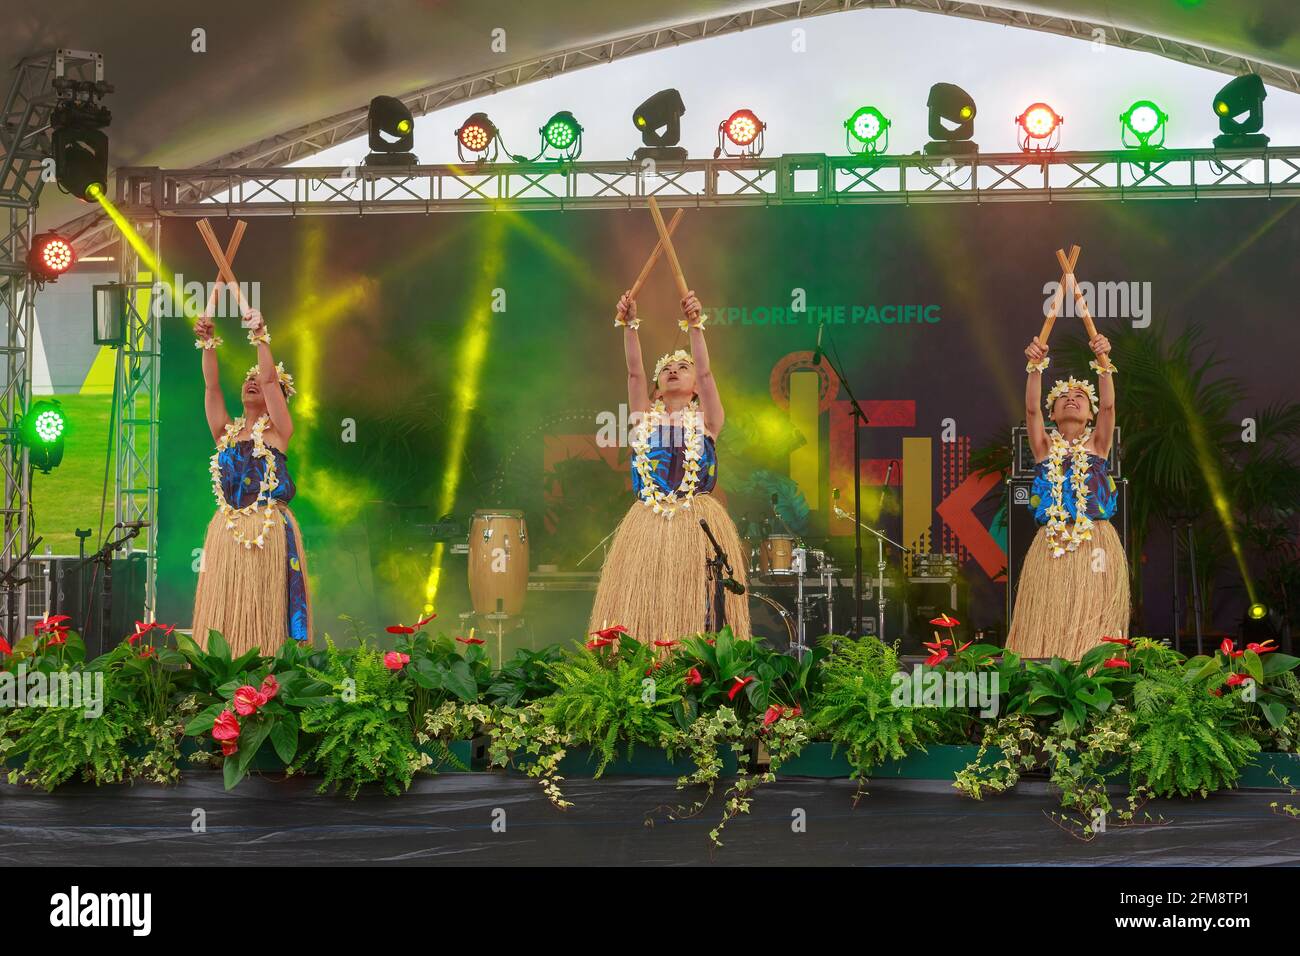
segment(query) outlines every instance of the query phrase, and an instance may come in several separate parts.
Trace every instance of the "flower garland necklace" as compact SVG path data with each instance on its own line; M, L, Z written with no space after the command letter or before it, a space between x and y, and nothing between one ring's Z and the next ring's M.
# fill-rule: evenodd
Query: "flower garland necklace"
M633 467L641 480L640 499L656 513L671 519L679 508L689 509L700 480L700 463L704 447L700 413L693 402L681 410L684 445L684 476L677 489L667 492L660 491L654 479L656 464L650 459L650 435L657 433L665 416L665 404L661 398L654 402L651 410L643 416L632 439Z
M1079 438L1068 441L1054 428L1050 434L1051 445L1046 462L1046 477L1051 487L1051 503L1045 512L1048 517L1046 538L1053 558L1058 558L1069 552L1076 551L1082 542L1091 539L1093 522L1086 514L1088 498L1087 476L1089 467L1088 455L1085 445L1093 430L1088 427ZM1064 488L1066 473L1063 464L1068 456L1075 496L1075 518L1072 528L1066 524L1069 514L1064 505Z
M210 471L218 512L226 517L226 528L232 530L237 543L248 549L255 543L260 548L264 548L266 535L275 522L275 512L270 497L279 484L274 454L263 441L263 433L270 423L270 416L264 414L252 425L251 436L254 446L252 454L254 459L261 458L266 460L265 472L259 487L259 494L253 502L242 508L235 508L227 501L222 491L220 461L221 454L233 444L235 436L241 432L247 420L243 415L226 426L224 434L217 444L216 451L210 459ZM237 526L233 516L255 514L260 508L264 509L263 527L254 539L247 538Z

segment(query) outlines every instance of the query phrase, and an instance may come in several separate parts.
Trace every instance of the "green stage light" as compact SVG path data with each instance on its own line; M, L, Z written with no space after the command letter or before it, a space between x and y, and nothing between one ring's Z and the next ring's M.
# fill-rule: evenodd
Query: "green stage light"
M1163 146L1168 117L1152 100L1137 100L1120 116L1121 126L1121 142L1127 148L1157 148ZM1137 142L1129 142L1130 135Z
M28 450L29 463L46 474L60 464L63 456L66 421L60 403L52 400L44 400L32 404L21 421L19 432L21 442Z
M846 130L846 147L849 152L857 154L886 152L888 145L888 133L892 122L877 108L873 106L859 107L843 124Z
M538 131L542 136L542 152L545 156L546 146L560 153L560 159L576 160L582 151L582 127L570 112L566 109L551 117Z
M1214 99L1214 110L1217 117L1221 134L1214 139L1214 147L1232 149L1261 148L1268 145L1269 137L1261 132L1263 121L1263 102L1267 95L1263 81L1258 74L1246 74L1233 79L1220 90Z
M1251 619L1256 621L1264 619L1268 613L1267 607L1263 603L1256 602L1249 607L1248 611L1248 615Z

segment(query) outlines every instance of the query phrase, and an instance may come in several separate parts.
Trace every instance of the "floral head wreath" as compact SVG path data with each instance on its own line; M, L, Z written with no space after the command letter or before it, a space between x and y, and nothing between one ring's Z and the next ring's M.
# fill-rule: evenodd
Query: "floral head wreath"
M656 381L666 366L672 363L680 361L684 361L692 365L694 364L693 356L684 349L679 349L672 353L666 354L659 359L655 367L654 374L654 378Z
M296 395L293 376L285 370L283 360L276 364L275 369L278 382L282 387L287 398ZM259 365L253 365L246 376L246 378L255 376L259 371Z
M1093 384L1089 381L1076 379L1072 375L1070 378L1057 381L1049 393L1045 401L1045 409L1050 413L1056 400L1061 396L1076 388L1085 391L1089 397L1092 414L1096 415L1099 409L1099 403L1097 393Z

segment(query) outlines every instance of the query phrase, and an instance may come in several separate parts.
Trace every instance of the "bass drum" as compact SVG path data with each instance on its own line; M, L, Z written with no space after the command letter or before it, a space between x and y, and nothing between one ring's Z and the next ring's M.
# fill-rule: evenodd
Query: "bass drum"
M751 634L753 639L759 640L771 648L786 653L796 641L796 626L794 618L789 611L773 598L757 593L751 588L748 593L748 604L751 622Z
M474 611L481 615L501 613L515 617L522 612L527 591L529 567L529 550L527 529L523 511L478 510L474 513L470 528L469 543L469 587Z

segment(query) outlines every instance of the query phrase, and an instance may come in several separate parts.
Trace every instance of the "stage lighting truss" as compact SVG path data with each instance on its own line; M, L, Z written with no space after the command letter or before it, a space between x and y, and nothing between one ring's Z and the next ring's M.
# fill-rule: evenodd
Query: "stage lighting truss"
M1048 152L1057 150L1060 140L1060 128L1064 118L1058 114L1046 103L1036 102L1027 107L1015 120L1018 130L1017 139L1020 149L1025 152Z
M1121 128L1121 144L1127 149L1158 149L1164 146L1168 117L1153 100L1137 100L1120 116Z
M542 149L538 159L555 159L559 161L572 162L580 156L582 149L582 137L584 130L570 111L561 111L553 115L539 130L542 141Z
M718 144L713 154L715 159L724 156L731 158L756 158L762 154L764 147L764 136L766 124L759 120L753 110L741 108L735 111L718 126Z
M28 253L28 269L38 288L49 282L54 282L71 268L76 260L75 251L70 241L53 232L38 234L34 239Z
M864 106L855 111L844 123L846 151L852 155L878 155L887 152L891 121L875 106Z
M499 132L485 112L477 112L469 117L455 133L458 155L462 162L467 162L466 151L475 154L474 161L480 163L495 162L498 155Z

